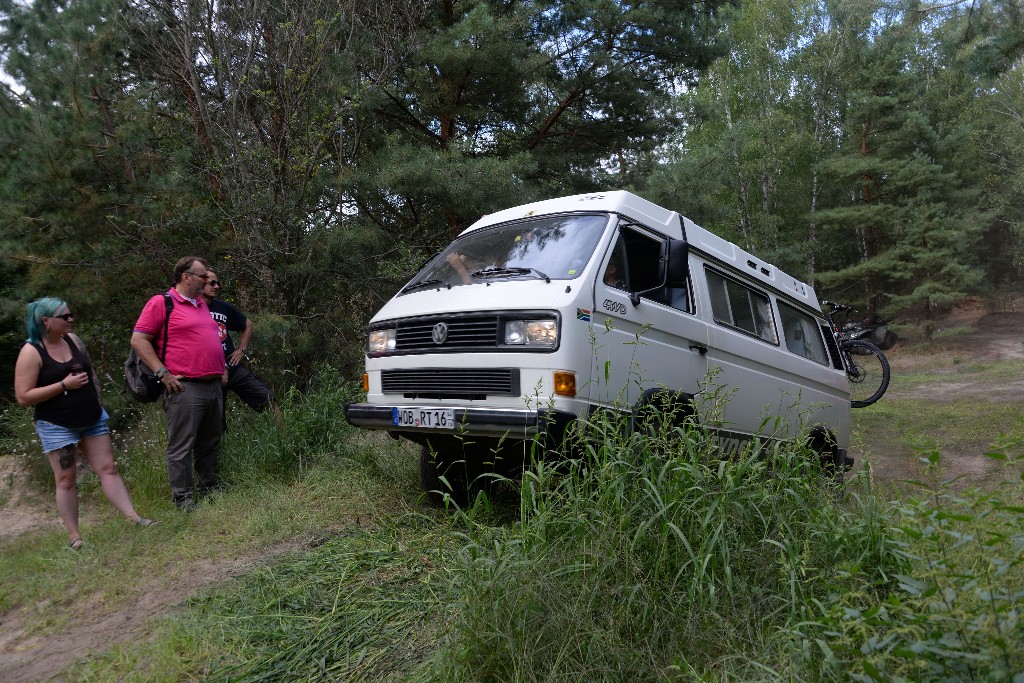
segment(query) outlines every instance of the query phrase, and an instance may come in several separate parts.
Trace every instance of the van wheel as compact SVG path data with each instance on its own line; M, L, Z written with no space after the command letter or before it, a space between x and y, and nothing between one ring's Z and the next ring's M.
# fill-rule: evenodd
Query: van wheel
M468 499L466 464L465 460L455 461L427 445L423 445L420 450L419 465L419 475L421 487L435 503L442 503L446 492L459 505L464 505Z
M834 435L829 429L819 426L812 428L808 436L807 444L810 450L817 454L823 471L828 476L841 478L845 469L842 455Z
M654 389L644 392L634 408L630 426L632 432L641 431L649 436L657 436L675 428L684 426L694 415L692 397L686 394Z

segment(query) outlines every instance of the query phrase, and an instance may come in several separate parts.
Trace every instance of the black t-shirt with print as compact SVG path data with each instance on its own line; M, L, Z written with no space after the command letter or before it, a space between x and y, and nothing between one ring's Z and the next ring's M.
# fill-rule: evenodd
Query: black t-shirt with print
M217 298L208 303L211 315L218 326L220 338L226 357L230 356L235 347L229 332L242 332L245 328L247 318L238 308Z

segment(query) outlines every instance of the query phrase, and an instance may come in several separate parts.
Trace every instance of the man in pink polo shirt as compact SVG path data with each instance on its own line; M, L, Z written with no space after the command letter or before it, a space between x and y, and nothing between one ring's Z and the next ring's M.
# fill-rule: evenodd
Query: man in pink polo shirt
M206 261L198 257L189 256L179 260L174 269L174 286L167 293L173 302L165 341L164 324L167 313L163 295L155 295L145 305L134 328L131 344L139 357L158 377L165 387L163 402L167 423L168 442L167 453L168 475L174 503L183 511L193 511L197 500L218 487L218 449L221 436L222 386L227 380L225 360L217 325L200 293L208 278ZM160 357L166 343L164 362Z

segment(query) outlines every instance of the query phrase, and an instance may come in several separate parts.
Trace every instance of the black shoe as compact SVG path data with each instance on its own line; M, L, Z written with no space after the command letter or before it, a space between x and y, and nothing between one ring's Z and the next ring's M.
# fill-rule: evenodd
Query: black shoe
M191 498L182 498L174 501L178 510L185 513L189 513L194 511L198 508L196 502Z

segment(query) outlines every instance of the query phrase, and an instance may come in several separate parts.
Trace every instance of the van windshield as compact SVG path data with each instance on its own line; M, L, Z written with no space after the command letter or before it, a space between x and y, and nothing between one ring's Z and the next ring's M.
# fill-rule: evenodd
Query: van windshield
M438 255L404 288L403 292L430 287L446 287L513 279L571 280L579 276L590 259L602 234L609 222L608 214L549 216L481 229L459 238Z

